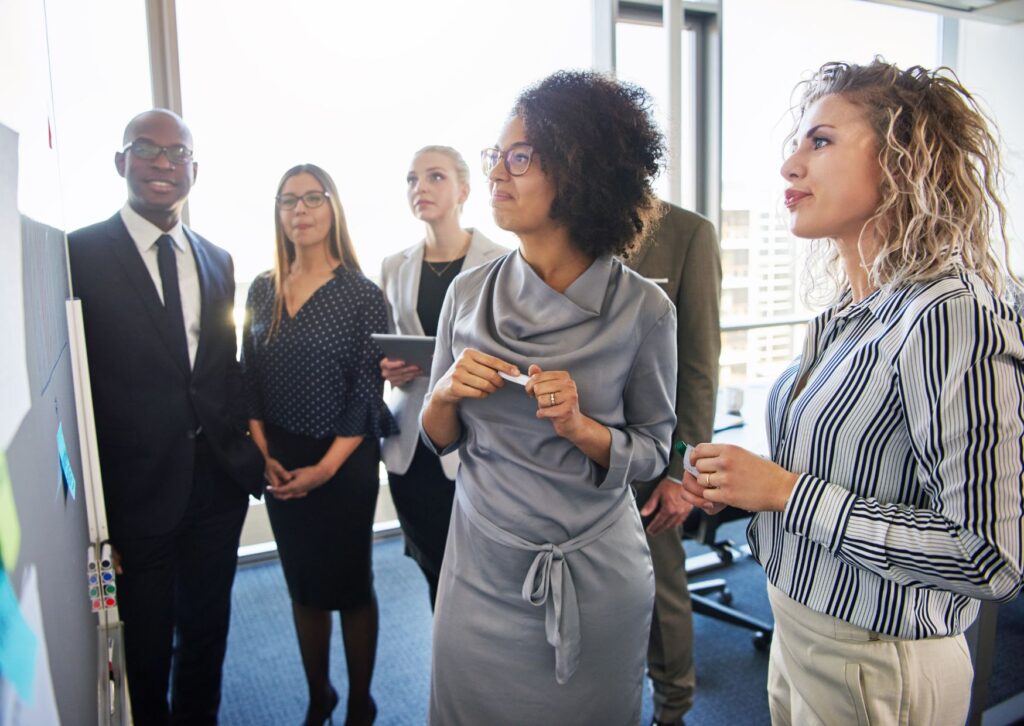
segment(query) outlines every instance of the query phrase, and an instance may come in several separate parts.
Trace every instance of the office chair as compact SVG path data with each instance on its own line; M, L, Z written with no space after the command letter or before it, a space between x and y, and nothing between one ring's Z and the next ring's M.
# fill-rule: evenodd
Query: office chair
M773 635L773 625L731 607L733 597L726 580L721 578L692 582L693 576L729 566L739 558L746 555L728 539L717 539L718 526L727 522L749 517L749 513L732 507L728 507L717 515L710 515L696 509L684 523L683 529L684 535L710 548L711 552L691 558L687 557L686 568L688 587L694 612L753 631L752 642L757 651L767 652Z

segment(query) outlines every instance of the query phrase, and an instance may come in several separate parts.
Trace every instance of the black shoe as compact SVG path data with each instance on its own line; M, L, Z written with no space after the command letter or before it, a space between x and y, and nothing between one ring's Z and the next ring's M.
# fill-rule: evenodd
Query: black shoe
M377 707L375 701L371 695L368 712L368 719L365 723L371 726L375 722L377 715ZM348 726L351 724L360 723L353 720L350 713L346 719L345 724Z
M304 722L304 726L321 726L325 723L333 724L333 712L339 701L339 696L333 686L330 686L330 693L326 709L322 711L314 711L312 702L307 710L307 714Z

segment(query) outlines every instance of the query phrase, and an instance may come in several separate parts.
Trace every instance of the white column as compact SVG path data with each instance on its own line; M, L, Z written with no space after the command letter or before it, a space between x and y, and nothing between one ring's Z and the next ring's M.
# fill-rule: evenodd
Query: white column
M592 68L597 71L615 74L615 26L618 13L618 0L592 0Z
M668 64L666 97L667 126L665 130L668 154L668 162L666 171L668 178L668 201L677 205L682 204L682 181L683 165L681 137L682 133L682 81L683 77L681 39L683 23L683 11L682 0L662 0L664 39L667 50L666 56Z

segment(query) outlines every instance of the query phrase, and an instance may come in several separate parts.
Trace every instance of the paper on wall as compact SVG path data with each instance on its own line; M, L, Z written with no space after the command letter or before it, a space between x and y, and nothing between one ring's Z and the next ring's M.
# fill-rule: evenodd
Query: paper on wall
M0 337L4 342L4 350L0 360L0 449L7 449L31 404L25 345L21 225L18 207L18 134L0 123Z
M43 624L36 566L30 564L25 572L20 600L20 611L28 628L34 634L36 645L33 673L33 692L30 700L20 698L17 692L6 682L0 680L0 722L6 726L59 726L60 722L48 659L44 625Z

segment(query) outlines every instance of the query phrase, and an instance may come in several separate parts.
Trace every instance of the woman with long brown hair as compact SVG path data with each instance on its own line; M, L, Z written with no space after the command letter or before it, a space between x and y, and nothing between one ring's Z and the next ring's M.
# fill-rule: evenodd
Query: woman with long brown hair
M278 187L275 216L276 256L274 269L256 278L249 291L242 357L252 436L266 459L267 506L292 604L294 620L309 690L306 724L319 724L329 717L340 699L329 681L330 612L339 609L349 680L347 724L371 724L377 711L370 692L378 625L371 566L372 523L378 489L379 439L398 430L381 397L383 385L378 362L382 355L370 335L388 330L386 308L381 291L360 272L334 181L318 166L306 163L287 170Z

